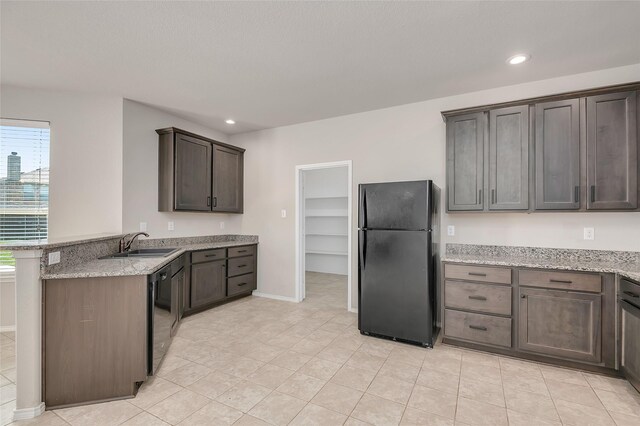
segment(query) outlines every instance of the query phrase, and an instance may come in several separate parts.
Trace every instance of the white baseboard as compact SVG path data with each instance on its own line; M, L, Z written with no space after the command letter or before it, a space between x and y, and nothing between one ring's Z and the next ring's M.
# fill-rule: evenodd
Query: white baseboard
M0 326L0 332L11 332L15 331L15 325L11 325L13 326Z
M44 413L45 409L45 405L43 401L38 406L30 408L16 409L13 412L13 421L20 420L24 420L34 418L39 416Z
M298 301L293 297L288 297L258 292L258 291L254 290L252 293L253 296L261 297L266 298L277 300L290 302L294 303L298 303Z
M348 309L349 312L354 313L358 313L358 309L352 307Z

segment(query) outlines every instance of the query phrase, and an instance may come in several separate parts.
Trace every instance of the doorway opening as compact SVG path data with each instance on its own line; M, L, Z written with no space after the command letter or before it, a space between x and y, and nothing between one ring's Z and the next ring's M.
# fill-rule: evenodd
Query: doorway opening
M335 162L296 166L296 300L316 304L320 307L352 310L351 291L352 284L351 274L352 178L352 161Z

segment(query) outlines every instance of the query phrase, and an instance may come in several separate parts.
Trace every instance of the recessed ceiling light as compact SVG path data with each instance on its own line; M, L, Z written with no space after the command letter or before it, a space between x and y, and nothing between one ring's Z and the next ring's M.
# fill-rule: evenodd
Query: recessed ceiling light
M235 121L232 119L228 119L224 121L228 124L231 125L235 124Z
M507 61L509 64L513 65L517 65L525 62L530 59L530 55L526 54L517 54L515 55L510 57Z

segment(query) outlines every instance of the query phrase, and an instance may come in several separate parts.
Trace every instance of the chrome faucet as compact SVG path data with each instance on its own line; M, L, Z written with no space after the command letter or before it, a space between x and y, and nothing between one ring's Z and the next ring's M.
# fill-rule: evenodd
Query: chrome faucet
M150 235L145 232L139 232L137 233L127 234L120 239L119 244L119 252L121 253L129 251L133 243L138 236L143 235L147 237ZM129 238L128 240L126 239Z

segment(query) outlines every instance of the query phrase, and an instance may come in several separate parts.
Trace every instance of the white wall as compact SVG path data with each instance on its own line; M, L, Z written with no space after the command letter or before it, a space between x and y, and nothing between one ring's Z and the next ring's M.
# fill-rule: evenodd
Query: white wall
M345 160L353 160L353 212L357 211L357 184L369 182L432 179L443 189L445 181L445 125L440 115L441 111L601 86L640 80L640 64L630 66L499 88L296 125L231 136L231 143L245 147L245 213L242 219L242 232L260 234L261 247L258 271L259 292L289 297L294 297L295 261L294 257L295 241L294 215L290 214L284 219L280 218L281 208L293 212L295 200L295 165ZM640 251L640 213L538 213L534 214L493 213L443 215L442 228L450 224L457 225L456 237L443 236L442 242L627 250ZM357 282L357 237L355 220L352 229L352 256L353 283ZM582 241L582 227L595 226L595 241ZM353 302L357 303L357 286L353 285Z
M7 118L50 121L50 169L49 236L53 238L110 232L120 233L122 224L122 99L117 97L1 86L0 91L0 116Z
M124 99L123 146L124 155L123 170L124 175L122 225L124 232L139 231L140 222L147 222L147 231L153 238L236 233L240 232L240 215L213 213L158 212L158 135L154 130L169 127L176 127L202 135L225 143L228 138L225 134L190 122L155 108ZM175 231L168 231L168 221L174 221ZM220 229L220 222L224 222L225 229Z

